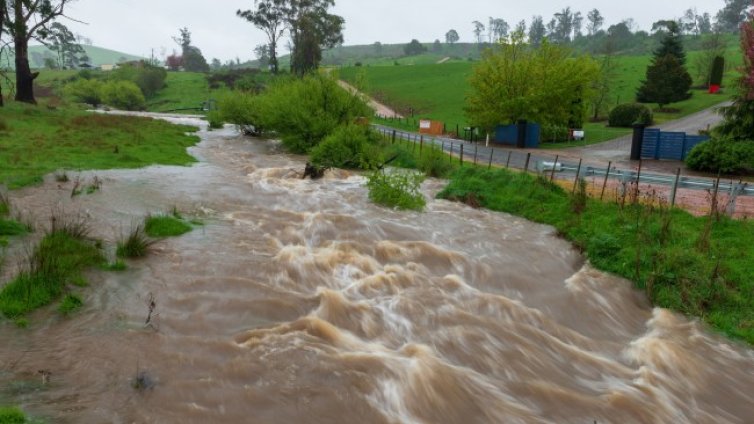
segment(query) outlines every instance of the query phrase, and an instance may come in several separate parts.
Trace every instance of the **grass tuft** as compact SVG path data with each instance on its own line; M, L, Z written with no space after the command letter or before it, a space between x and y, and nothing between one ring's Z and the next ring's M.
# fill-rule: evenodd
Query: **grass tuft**
M24 414L19 408L15 407L0 407L0 424L24 424L28 422Z
M118 243L116 253L119 258L140 258L145 257L148 253L149 249L154 242L145 233L143 225L140 224L135 226L125 238Z
M157 216L148 216L145 221L145 231L148 236L156 238L173 237L182 235L192 231L192 227L180 218L180 214L176 211L174 211L172 216L163 215Z
M77 311L83 307L83 303L82 299L78 296L74 294L67 294L64 298L59 307L59 312L65 316L67 316Z

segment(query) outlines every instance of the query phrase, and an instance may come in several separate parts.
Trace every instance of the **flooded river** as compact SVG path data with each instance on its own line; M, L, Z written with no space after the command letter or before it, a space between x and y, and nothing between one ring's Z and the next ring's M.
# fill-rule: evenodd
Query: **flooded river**
M12 193L16 206L43 221L55 207L86 214L110 250L117 238L147 213L169 212L174 206L188 217L202 219L205 225L184 236L159 242L149 258L130 262L126 273L91 272L83 311L66 320L51 308L31 315L28 330L0 320L0 401L19 405L52 423L745 423L754 420L754 351L706 331L700 324L652 306L628 282L591 269L580 254L545 225L434 199L423 213L391 211L368 203L363 177L343 171L331 172L321 181L302 180L303 158L283 154L277 142L243 138L228 130L199 133L204 141L189 151L201 161L191 168L156 167L140 170L85 173L103 179L102 191L70 199L70 185L53 182ZM143 327L150 293L156 298L156 329ZM423 189L429 199L443 186L441 181L427 181ZM151 387L137 392L131 384L140 373ZM50 371L49 383L41 385L39 370Z

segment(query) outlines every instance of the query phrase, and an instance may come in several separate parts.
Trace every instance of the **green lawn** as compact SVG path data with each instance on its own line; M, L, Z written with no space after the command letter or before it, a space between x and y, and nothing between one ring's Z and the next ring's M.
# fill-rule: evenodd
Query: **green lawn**
M154 97L147 100L147 109L152 112L163 112L177 109L192 108L196 108L201 106L205 102L212 99L217 100L219 96L231 91L225 87L218 89L210 89L205 74L190 72L169 72L166 82L167 86L163 89ZM195 111L184 111L187 113L204 113L196 109Z
M368 66L342 68L339 72L340 78L355 84L360 80L365 83L364 90L374 97L392 107L405 116L410 116L413 109L415 119L428 118L445 122L449 132L454 130L455 126L464 127L468 124L463 109L466 96L469 90L468 79L473 70L474 62L453 62L442 64L419 64L412 66ZM611 103L633 102L635 92L643 78L651 56L617 56L617 73ZM692 99L669 106L679 110L675 113L656 113L655 118L658 123L682 117L716 105L727 100L729 96L725 94L711 95L702 90L692 90ZM589 123L585 125L588 137L581 145L602 142L630 133L630 130L610 128L604 123ZM741 59L737 50L729 53L731 60L730 69L725 75L725 83L729 88L737 76L735 68ZM700 52L688 52L688 61L691 65Z
M60 170L91 170L121 168L138 168L154 164L173 165L186 165L196 161L185 150L199 141L198 137L185 134L197 130L192 127L178 126L162 121L145 118L105 115L96 115L81 111L68 109L51 110L43 106L29 106L11 102L2 109L2 118L9 129L0 132L0 183L13 189L40 182L44 175Z

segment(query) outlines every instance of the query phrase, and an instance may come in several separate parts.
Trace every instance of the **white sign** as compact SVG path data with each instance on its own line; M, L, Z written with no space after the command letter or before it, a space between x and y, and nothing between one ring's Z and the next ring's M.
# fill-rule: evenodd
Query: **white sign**
M431 121L427 120L421 120L420 123L420 128L423 129L430 129L431 127Z
M574 140L584 140L585 136L585 131L581 130L577 130L573 131L573 136Z

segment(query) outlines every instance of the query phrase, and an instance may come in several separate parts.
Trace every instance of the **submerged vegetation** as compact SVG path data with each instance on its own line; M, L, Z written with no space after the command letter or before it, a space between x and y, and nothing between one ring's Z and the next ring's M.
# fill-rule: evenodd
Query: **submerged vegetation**
M192 227L187 223L178 217L165 215L163 216L149 216L145 219L144 230L147 235L154 238L173 237L182 235L191 231Z
M53 217L51 227L35 249L29 254L24 270L0 291L0 312L8 318L14 319L54 302L65 292L69 285L81 285L83 280L83 272L88 268L104 263L104 258L96 243L89 239L89 227L80 217L73 218Z

